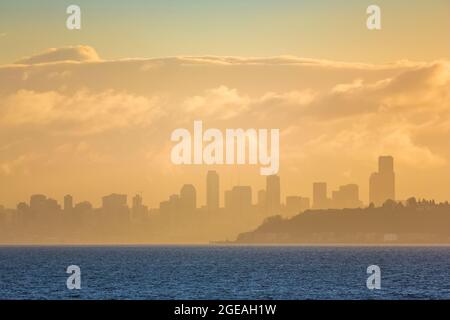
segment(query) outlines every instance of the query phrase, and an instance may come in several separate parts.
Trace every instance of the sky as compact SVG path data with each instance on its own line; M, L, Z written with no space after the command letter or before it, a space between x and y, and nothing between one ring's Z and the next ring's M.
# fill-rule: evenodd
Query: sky
M379 32L368 32L365 26L366 8L375 2L362 0L325 0L315 1L293 0L236 0L222 1L200 0L191 1L187 0L151 1L137 0L121 1L115 0L75 1L30 0L0 2L0 47L0 63L11 63L20 57L43 51L47 48L81 44L93 46L104 59L115 59L127 57L156 57L186 55L210 55L267 56L288 55L353 62L369 62L373 63L392 62L406 57L418 61L446 58L450 56L448 41L450 25L450 3L446 0L435 0L429 1L417 0L375 1L382 9L383 29ZM69 4L78 4L82 10L82 30L75 32L65 29L66 9Z
M280 128L280 172L283 195L311 196L313 181L328 181L330 192L345 184L358 183L361 199L367 201L369 175L376 170L378 155L394 155L399 199L411 196L450 200L450 119L450 36L450 3L446 1L376 1L382 10L382 31L368 31L365 25L367 1L177 1L77 1L82 11L82 31L70 31L65 28L65 8L73 1L1 1L0 7L0 203L10 207L36 193L43 193L59 200L67 193L73 194L76 201L88 200L99 206L101 196L114 192L130 194L143 193L145 203L155 207L186 183L193 183L197 188L200 205L204 202L206 171L213 168L219 170L222 192L236 184L252 185L255 192L264 187L265 179L259 175L259 167L236 167L174 166L170 160L170 133L177 128L192 128L193 120L202 120L207 128Z

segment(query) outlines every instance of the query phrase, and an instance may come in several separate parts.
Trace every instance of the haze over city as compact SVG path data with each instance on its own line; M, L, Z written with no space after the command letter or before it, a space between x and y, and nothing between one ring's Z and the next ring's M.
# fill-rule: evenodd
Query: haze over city
M257 1L223 3L200 1L191 7L181 0L174 6L161 1L146 2L135 0L125 7L117 1L111 1L107 8L90 1L79 1L84 15L81 30L67 30L65 5L43 0L40 4L19 1L15 3L1 2L0 9L5 14L0 29L0 85L0 204L7 209L15 209L18 203L29 201L31 195L42 194L63 204L64 195L71 194L75 203L87 201L95 208L102 208L104 196L111 194L128 195L128 205L132 207L132 196L142 195L144 205L156 209L185 185L195 185L197 208L207 203L205 177L208 171L216 171L220 178L220 190L232 190L234 186L251 186L253 204L267 184L257 165L175 165L171 160L171 133L180 128L191 128L195 120L223 132L228 129L279 129L279 160L277 173L281 180L280 200L290 196L309 198L312 206L313 189L321 195L327 182L327 199L352 194L351 204L383 204L369 190L370 185L385 184L393 179L390 161L383 162L378 172L376 160L381 154L395 157L395 191L390 187L383 191L400 201L413 197L444 202L450 198L450 143L447 138L450 132L450 56L447 24L450 13L448 1L438 1L431 7L420 1L378 1L383 13L383 27L375 33L366 29L366 3L351 1L338 5L332 1L310 3L283 1L284 5L258 1L258 16L252 10ZM125 23L121 16L133 16L136 24ZM117 37L106 37L113 29Z
M17 313L17 300L103 300L107 309L121 310L120 300L142 300L139 304L154 318L290 318L292 314L304 313L310 301L353 300L427 300L450 299L450 0L394 0L107 0L0 0L0 298ZM314 312L328 309L311 304Z

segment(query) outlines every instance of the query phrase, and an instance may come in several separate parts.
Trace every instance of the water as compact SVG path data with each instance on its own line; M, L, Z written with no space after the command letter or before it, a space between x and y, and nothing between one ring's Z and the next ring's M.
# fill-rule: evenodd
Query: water
M159 246L142 246L138 247L0 247L0 299L7 299L450 299L450 248L437 247L431 248L297 247L229 247L203 246L181 247ZM366 288L367 267L373 264L380 266L382 274L382 290L372 292ZM66 267L73 264L81 266L82 290L67 290L66 285Z

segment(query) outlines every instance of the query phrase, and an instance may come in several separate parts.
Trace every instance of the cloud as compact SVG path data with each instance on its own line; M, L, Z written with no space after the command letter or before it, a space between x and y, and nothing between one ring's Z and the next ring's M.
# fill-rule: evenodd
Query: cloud
M33 152L29 153L23 154L13 159L8 161L0 162L0 174L7 176L12 176L16 174L21 174L26 175L30 174L30 167L32 163L40 159L40 155Z
M281 175L287 179L296 179L308 190L313 179L343 179L360 184L363 191L370 170L375 169L376 157L381 154L392 154L396 160L396 168L406 168L409 180L401 186L405 190L426 184L429 178L439 172L435 181L450 176L450 146L446 137L450 136L450 64L446 61L417 62L405 61L380 65L349 63L294 57L221 57L213 56L153 58L149 59L100 60L92 47L80 46L50 50L46 53L23 60L18 64L0 66L0 151L1 171L11 179L10 183L27 183L12 177L31 163L50 163L53 171L35 170L55 177L50 181L58 181L58 175L77 170L83 165L85 170L95 175L99 171L113 180L116 171L121 170L124 175L153 177L173 173L173 180L182 179L186 168L174 168L170 161L170 131L180 127L191 128L193 120L203 120L205 127L232 128L278 128L281 132ZM33 161L22 158L28 154L40 154ZM417 171L425 177L413 184L410 179L419 179ZM337 172L348 172L344 177Z
M99 57L95 49L89 46L79 45L80 46L75 46L59 48L52 48L48 49L42 53L37 54L29 57L23 58L17 61L16 64L23 64L28 65L48 63L61 62L85 62L100 61Z
M200 118L211 118L224 120L236 117L247 109L250 101L250 98L239 94L236 89L231 89L225 86L221 86L217 88L206 90L205 94L186 98L186 99L182 105L182 108L195 117Z
M97 91L112 89L142 95L154 94L160 92L173 92L175 86L179 95L195 96L207 90L224 86L232 89L236 89L245 94L260 94L269 93L284 94L288 92L308 90L318 91L359 79L366 82L394 77L400 72L425 64L414 62L400 62L389 64L376 65L336 62L324 60L293 57L263 57L259 58L203 56L197 57L187 56L140 59L100 60L94 49L86 45L68 48L50 49L45 53L20 60L18 64L0 65L0 79L9 79L0 88L0 94L11 93L21 89L40 91L68 90L74 92L87 88Z
M50 132L55 132L67 134L83 135L100 133L108 130L124 128L148 126L156 119L163 114L158 104L160 100L156 97L149 98L111 91L95 93L87 91L80 91L72 95L64 95L55 91L39 92L24 90L20 90L16 93L3 98L0 103L0 126L5 129L10 128L41 128Z

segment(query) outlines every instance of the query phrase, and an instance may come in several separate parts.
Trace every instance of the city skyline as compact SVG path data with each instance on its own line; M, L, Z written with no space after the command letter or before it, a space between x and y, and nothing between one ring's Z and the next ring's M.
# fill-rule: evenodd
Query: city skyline
M69 194L65 195L61 205L58 201L41 194L32 194L28 203L20 201L15 209L0 208L0 243L9 244L31 243L54 244L158 243L196 243L233 241L242 242L278 243L286 241L312 243L330 242L369 243L376 242L393 243L397 241L414 243L423 241L440 243L448 240L442 225L448 218L449 203L417 198L412 196L407 199L396 199L394 157L381 155L378 159L378 170L370 175L367 181L370 186L370 196L376 201L366 205L360 200L358 184L341 185L330 193L326 182L314 182L312 186L313 198L302 195L288 195L282 200L280 191L283 185L280 176L265 176L266 188L258 190L256 199L252 197L252 185L238 185L222 191L220 187L220 176L214 170L209 170L204 177L207 202L199 205L196 187L192 184L183 184L177 193L173 193L156 208L145 206L143 196L137 193L129 200L128 195L114 193L103 196L100 207L95 207L88 201L78 201ZM421 219L426 218L427 232L421 233ZM216 196L223 193L223 204Z
M205 168L201 166L174 166L170 159L170 134L176 128L189 128L196 119L202 119L208 128L280 128L280 176L284 177L283 197L290 194L310 194L310 182L325 180L333 187L358 182L362 201L369 202L367 172L374 172L373 159L379 154L392 154L396 156L399 198L406 198L411 194L440 201L447 200L450 187L449 150L445 138L450 131L447 121L449 65L446 61L396 63L392 65L360 65L289 57L267 58L209 57L189 57L111 61L97 60L95 48L86 46L76 46L41 54L42 62L0 66L0 78L5 80L0 92L0 197L3 205L10 208L37 190L60 199L68 192L97 206L101 197L112 189L119 193L131 194L142 191L148 205L155 206L186 181L199 186L199 202L206 202L201 176ZM209 166L222 176L223 189L241 183L263 190L265 181L258 178L257 167L245 165ZM74 55L73 61L59 61L59 52ZM157 81L163 73L168 81ZM127 77L127 82L117 81ZM188 80L195 74L195 81Z
M83 0L78 3L81 11L81 29L74 30L67 27L67 5L46 0L38 4L20 0L13 3L1 3L0 10L5 16L0 27L0 43L4 49L0 55L0 203L9 209L38 191L60 201L68 193L99 208L103 196L111 192L132 195L139 193L148 207L156 208L184 184L195 185L198 205L208 202L204 176L207 170L215 170L220 177L220 203L225 201L223 191L238 185L252 186L252 200L294 196L312 199L311 183L326 181L330 199L334 198L344 206L346 195L359 193L359 200L366 204L371 200L367 175L374 172L373 185L381 185L390 174L377 171L373 159L382 154L395 156L396 199L407 199L410 195L445 202L450 196L450 149L448 144L450 104L450 53L445 41L448 33L449 1L439 0L431 6L421 1L379 1L382 28L373 31L367 25L369 4L355 0L341 5L332 0L314 3L288 1L230 1L225 3L201 1L193 5L183 0L173 2L132 0L127 7L114 0L106 6ZM279 149L276 166L282 181L281 193L262 194L267 182L258 175L258 165L242 165L174 165L171 156L174 146L171 134L182 128L191 129L196 120L216 132L236 129L279 130ZM121 15L134 17L137 25L125 23ZM123 40L119 45L109 37L112 31ZM223 159L218 151L210 161L220 163ZM289 198L291 207L305 199Z
M272 317L285 319L303 309L292 300L450 299L450 60L450 0L321 0L317 1L295 0L92 0L60 1L0 0L0 234L0 300L157 300L154 317Z
M253 190L252 186L242 185L237 185L228 190L224 190L221 198L220 193L220 177L215 170L208 170L206 176L206 203L198 206L197 197L197 188L192 184L183 184L179 193L172 193L167 200L160 201L158 208L145 205L141 194L137 193L131 199L131 208L160 209L169 204L171 200L179 201L182 207L191 210L204 208L211 212L223 208L232 207L229 203L244 202L251 206L255 205L264 208L263 210L268 216L280 214L290 205L297 203L305 209L295 213L310 209L323 209L356 208L370 205L381 206L388 200L397 200L395 196L395 179L373 183L374 176L379 174L388 173L394 175L394 158L390 156L379 156L378 161L378 172L372 173L369 177L369 197L372 201L366 204L360 200L359 185L354 183L340 186L331 192L331 197L329 197L328 186L327 182L313 182L311 195L286 195L283 202L281 195L280 175L270 175L265 177L266 185L265 189ZM107 204L111 203L129 206L127 194L112 193L102 197L102 208L115 207ZM73 209L77 205L87 205L91 208L95 207L88 201L84 200L78 203L74 203L74 197L70 194L66 194L63 199L63 210ZM30 196L30 206L34 201L51 203L50 208L61 208L57 201L42 194L37 193ZM27 203L22 201L17 204L17 209ZM256 197L252 196L256 193Z

